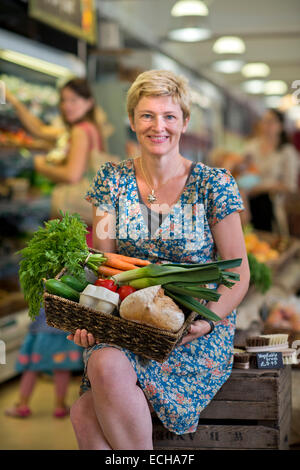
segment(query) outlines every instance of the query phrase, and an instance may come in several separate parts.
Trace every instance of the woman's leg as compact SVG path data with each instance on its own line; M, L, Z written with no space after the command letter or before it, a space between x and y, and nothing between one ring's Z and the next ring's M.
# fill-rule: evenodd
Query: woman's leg
M149 450L153 449L152 436L152 420L148 404L145 396L143 392L137 384L137 376L129 360L123 352L113 347L107 347L102 349L94 351L88 361L88 375L91 385L93 399L95 412L106 439L113 450L135 450L140 449Z
M70 378L71 376L70 371L66 370L54 370L54 374L55 396L55 406L58 408L66 408L66 401L65 403L68 387L70 382Z
M105 438L95 413L92 392L87 390L71 407L70 416L71 420L78 444L80 450L112 450Z

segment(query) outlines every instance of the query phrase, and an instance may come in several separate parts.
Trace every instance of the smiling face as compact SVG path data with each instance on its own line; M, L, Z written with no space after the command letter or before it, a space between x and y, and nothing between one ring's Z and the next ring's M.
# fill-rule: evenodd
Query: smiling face
M73 124L82 119L86 114L93 106L93 99L87 98L82 97L66 86L61 92L61 98L60 105L61 111L64 117L69 124Z
M139 101L134 111L134 118L130 120L132 130L135 132L143 153L159 156L179 153L179 141L182 133L186 130L189 119L184 120L182 110L179 104L175 102L171 96L143 96Z

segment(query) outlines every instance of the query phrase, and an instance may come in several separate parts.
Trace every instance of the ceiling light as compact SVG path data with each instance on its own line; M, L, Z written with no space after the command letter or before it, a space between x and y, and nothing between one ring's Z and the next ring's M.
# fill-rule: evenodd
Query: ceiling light
M185 16L207 16L208 14L208 9L207 7L202 1L198 0L179 0L173 7L171 11L171 15L176 17Z
M236 73L240 71L244 63L243 61L237 60L231 59L233 60L222 60L214 62L212 66L215 71L227 74Z
M255 77L265 77L270 74L270 69L268 65L264 63L247 63L242 69L242 74L246 77L250 77L248 78Z
M286 93L288 88L286 83L284 81L280 80L271 80L265 83L264 92L267 95L282 95Z
M245 92L251 94L260 94L264 93L264 88L265 82L262 80L248 80L242 84L242 87Z
M169 39L176 41L187 42L195 42L203 40L208 38L211 36L211 32L209 29L205 28L189 27L185 27L187 28L179 28L171 30L168 34Z
M220 54L228 54L226 53L235 54L239 54L244 52L245 50L245 44L240 38L232 36L225 36L220 38L214 43L213 50L214 52Z
M64 67L54 63L46 61L23 54L15 51L9 50L0 50L0 58L7 61L14 63L27 68L56 77L65 77L71 75L71 71Z

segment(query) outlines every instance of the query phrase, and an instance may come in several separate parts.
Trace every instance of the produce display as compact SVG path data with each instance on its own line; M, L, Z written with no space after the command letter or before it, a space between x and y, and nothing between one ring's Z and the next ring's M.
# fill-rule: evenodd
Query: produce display
M272 284L272 273L268 263L278 259L279 255L279 251L275 249L266 241L261 239L258 234L254 232L250 225L244 229L244 237L248 258L250 273L250 284L255 286L262 294L268 291Z
M275 302L270 307L267 318L265 322L265 327L269 327L283 329L291 330L296 333L300 333L300 302L298 297L292 296L290 299L282 300Z
M217 321L221 319L203 304L204 300L218 301L220 296L215 287L210 289L207 285L211 283L215 286L222 284L230 289L239 279L239 274L227 270L241 265L241 259L226 260L203 264L155 264L148 261L113 253L91 253L86 243L86 226L77 214L61 213L61 219L50 220L40 227L21 252L22 256L19 273L21 286L29 306L29 315L33 319L37 316L42 305L44 291L83 305L103 313L111 313L128 318L127 310L131 311L131 321L149 322L149 314L153 325L157 322L157 315L159 311L160 325L164 324L167 329L181 328L184 311L196 312L209 319ZM86 280L86 269L90 270L98 277L94 284ZM119 272L103 276L103 267ZM58 275L63 268L67 271L58 279ZM170 315L174 318L170 323ZM143 305L143 310L137 307ZM176 318L181 320L176 324ZM135 316L138 309L140 314Z
M258 262L263 262L272 261L279 258L280 254L278 250L271 247L270 243L266 241L260 239L258 234L251 231L251 232L245 234L245 242L246 248L248 253L254 255Z

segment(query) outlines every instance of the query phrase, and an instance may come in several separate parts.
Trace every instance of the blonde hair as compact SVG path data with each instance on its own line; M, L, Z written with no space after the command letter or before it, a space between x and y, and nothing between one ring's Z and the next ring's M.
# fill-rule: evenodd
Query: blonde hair
M171 71L161 70L150 70L140 74L133 83L127 93L127 111L130 118L134 120L134 111L140 99L144 96L171 96L180 106L182 110L184 120L190 117L190 91L187 80L183 77L177 75Z

